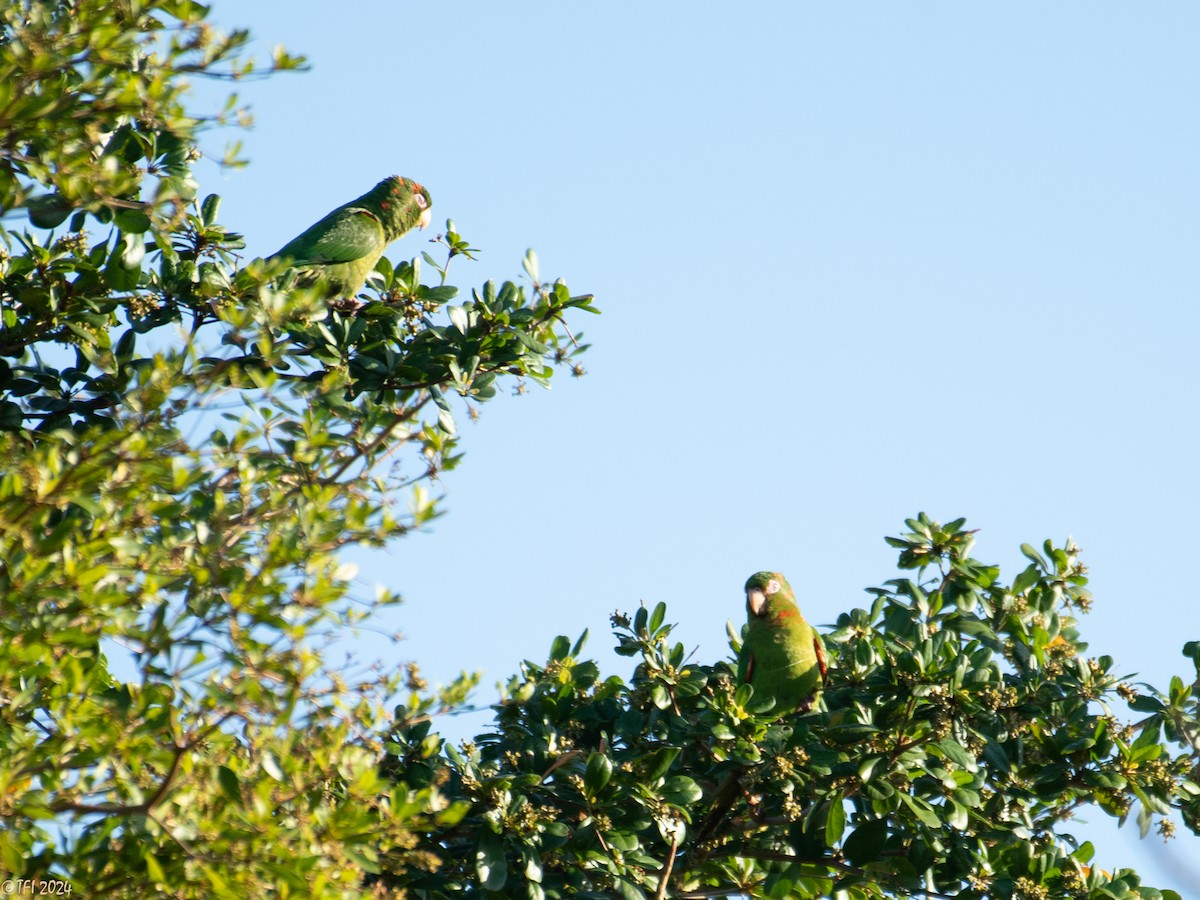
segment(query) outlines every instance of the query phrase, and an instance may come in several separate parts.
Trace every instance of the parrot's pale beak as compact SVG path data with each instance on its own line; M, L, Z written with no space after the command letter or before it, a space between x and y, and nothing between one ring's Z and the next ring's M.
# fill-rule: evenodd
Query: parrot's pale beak
M427 208L421 213L418 221L419 227L422 230L426 229L430 223L431 219L431 209Z
M752 614L757 616L761 615L765 606L766 598L766 594L760 589L756 588L747 591L747 604Z

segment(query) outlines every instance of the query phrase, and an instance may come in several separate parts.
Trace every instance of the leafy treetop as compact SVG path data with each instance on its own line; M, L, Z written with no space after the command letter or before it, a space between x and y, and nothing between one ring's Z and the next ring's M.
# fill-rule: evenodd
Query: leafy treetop
M357 896L376 855L411 845L414 820L444 821L430 793L382 786L377 768L389 696L422 683L418 670L334 659L328 644L397 596L386 588L366 597L337 554L349 544L379 545L429 521L438 511L429 486L459 459L455 416L529 383L547 384L559 366L581 375L582 335L568 330L567 318L591 309L591 299L541 275L531 250L524 282L490 280L461 293L450 274L476 253L450 222L429 254L377 264L356 314L339 312L278 265L242 260L243 237L219 219L220 199L198 190L199 136L208 125L244 120L235 103L213 117L184 106L194 78L242 79L260 70L241 57L248 35L212 28L206 7L190 0L25 0L0 7L0 586L0 863L8 878L66 879L88 895L253 896ZM468 677L421 697L430 711L457 706L475 680ZM301 61L279 51L267 71L300 68Z
M681 644L670 644L665 605L613 617L619 653L640 660L631 678L602 678L596 663L580 658L583 642L557 638L545 665L527 662L509 683L491 728L459 748L446 744L407 708L399 708L384 770L398 784L436 789L456 820L425 831L417 855L388 859L383 880L428 898L486 891L528 897L838 897L846 900L898 896L977 898L1178 898L1176 893L1145 887L1133 870L1108 871L1093 865L1093 847L1072 837L1067 823L1076 811L1092 805L1123 822L1133 813L1142 832L1174 833L1173 810L1193 833L1200 827L1197 744L1200 684L1174 679L1169 692L1139 691L1115 676L1111 656L1088 657L1074 615L1092 604L1076 546L1021 547L1030 564L1006 584L998 569L970 557L973 538L961 519L942 526L922 514L891 544L899 550L900 576L873 590L872 605L843 614L826 638L832 656L822 708L808 714L782 713L735 678L731 665L691 663ZM744 796L722 829L702 844L697 834L713 792L730 771L741 771ZM1134 724L1120 718L1120 706L1146 714ZM1191 642L1184 654L1200 662L1200 644Z

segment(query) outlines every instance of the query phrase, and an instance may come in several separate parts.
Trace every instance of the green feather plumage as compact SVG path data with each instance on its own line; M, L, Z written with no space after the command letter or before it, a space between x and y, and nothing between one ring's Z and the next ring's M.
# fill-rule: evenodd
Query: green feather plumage
M819 695L824 679L824 650L820 638L800 613L791 587L780 573L759 571L746 582L748 626L738 662L738 680L754 686L756 699L766 696L775 698L777 712L787 712L811 707ZM762 592L762 606L756 611L750 598L755 591Z
M425 188L410 179L391 176L360 197L335 209L281 248L272 258L286 260L298 271L300 285L323 284L329 297L353 297L362 286L388 245L415 227L427 227L431 200Z

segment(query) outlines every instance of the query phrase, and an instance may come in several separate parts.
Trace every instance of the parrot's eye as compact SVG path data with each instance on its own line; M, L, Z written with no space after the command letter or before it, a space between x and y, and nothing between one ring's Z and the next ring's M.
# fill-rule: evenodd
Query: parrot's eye
M781 587L779 581L773 579L768 582L765 588L765 594L769 596L779 591Z
M414 195L416 204L419 208L424 209L427 207L427 202L423 194L418 193Z

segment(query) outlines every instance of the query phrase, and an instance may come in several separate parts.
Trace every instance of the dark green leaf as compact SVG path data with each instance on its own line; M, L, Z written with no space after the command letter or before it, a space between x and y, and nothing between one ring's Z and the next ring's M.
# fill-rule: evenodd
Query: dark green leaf
M655 781L666 773L682 751L679 747L663 747L642 757L642 763L644 767L643 776L647 782Z
M949 759L968 772L975 772L979 768L976 761L962 746L952 739L947 738L940 741L936 745L945 755Z
M145 211L138 209L121 209L114 212L114 221L124 234L131 235L138 235L143 234L151 228L151 220Z
M678 807L686 808L700 800L703 796L703 792L694 780L688 776L680 775L669 778L665 781L661 791L663 799L667 802Z
M201 207L201 221L206 226L212 226L217 220L221 202L220 196L215 194L210 194L204 198Z
M626 878L618 877L614 881L617 891L617 896L624 900L647 900L646 896L636 884Z
M507 862L503 843L501 838L485 827L480 836L475 852L475 871L481 885L485 890L498 891L504 887L507 879Z
M562 661L568 658L570 652L571 642L565 635L557 635L552 643L549 658L554 661Z
M612 761L605 754L594 752L589 756L584 777L584 785L586 793L594 798L608 783L611 777L613 769Z
M887 819L874 819L858 826L847 838L842 849L848 860L855 866L862 866L881 858L888 835Z
M1165 708L1162 702L1154 696L1146 694L1139 694L1127 703L1132 710L1139 712L1152 713L1162 712Z
M830 796L830 804L825 823L825 844L829 847L835 846L840 842L846 826L846 816L842 793L835 793Z
M1041 573L1036 565L1030 565L1015 578L1012 585L1012 593L1019 594L1024 592L1037 583L1041 577Z
M229 800L238 803L242 800L238 776L229 768L223 765L219 765L216 770L217 777L219 785L222 791Z
M31 198L26 202L26 206L30 221L36 228L51 229L61 224L72 213L72 208L61 195L55 193L39 195Z
M569 655L574 658L578 657L586 643L589 635L588 629L584 629L584 630L571 649Z

